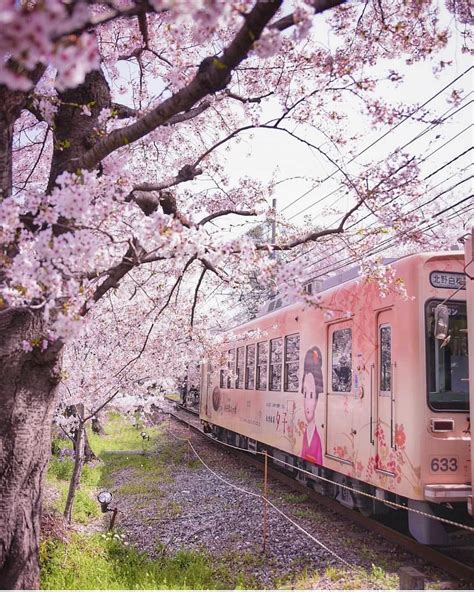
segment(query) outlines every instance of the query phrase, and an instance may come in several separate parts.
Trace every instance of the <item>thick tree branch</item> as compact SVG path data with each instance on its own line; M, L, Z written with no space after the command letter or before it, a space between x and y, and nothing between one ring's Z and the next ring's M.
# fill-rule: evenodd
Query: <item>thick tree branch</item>
M145 252L135 239L131 243L121 262L107 272L107 276L103 282L97 287L92 297L92 301L96 302L106 294L111 289L118 287L120 280L133 268L141 263L141 257ZM85 315L89 309L87 301L81 309L81 315Z
M129 107L118 103L112 103L111 106L115 114L118 119L134 118L139 116L139 111L135 109Z
M181 183L189 181L202 174L202 169L195 168L191 165L185 165L178 173L175 177L167 181L163 181L162 183L142 183L134 186L133 191L151 192L164 190L177 185Z
M129 18L148 13L154 13L158 12L150 6L148 2L140 2L139 4L122 10L113 8L108 12L97 14L81 25L81 26L63 31L51 40L56 41L62 38L72 35L76 35L78 36L85 32L97 27L103 25L120 18ZM104 4L100 2L99 4Z
M281 6L282 0L259 1L247 16L243 25L230 44L224 51L221 58L214 57L206 58L196 75L190 83L134 123L119 130L115 130L99 142L80 159L77 164L78 168L92 169L107 156L120 147L133 143L161 125L167 123L171 118L180 114L184 115L206 96L224 88L230 80L230 74L247 56L254 43Z

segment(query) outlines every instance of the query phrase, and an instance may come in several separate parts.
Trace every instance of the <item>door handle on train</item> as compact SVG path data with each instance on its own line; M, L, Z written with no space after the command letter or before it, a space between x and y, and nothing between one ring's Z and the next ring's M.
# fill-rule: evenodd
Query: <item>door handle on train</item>
M391 373L390 396L390 434L391 448L393 449L397 448L394 442L394 431L395 427L394 414L394 405L395 401L394 394L395 372L396 364L395 361L391 366Z

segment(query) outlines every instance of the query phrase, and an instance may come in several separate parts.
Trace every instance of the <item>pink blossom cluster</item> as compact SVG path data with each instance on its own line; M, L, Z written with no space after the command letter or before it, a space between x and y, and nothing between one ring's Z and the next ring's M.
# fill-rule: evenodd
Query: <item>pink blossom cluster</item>
M88 72L98 67L100 61L95 36L85 33L67 36L67 32L82 27L89 19L89 10L85 2L76 2L69 14L64 2L60 0L49 0L45 2L24 3L13 0L0 0L0 22L2 30L0 37L0 82L16 90L29 90L32 86L31 73L39 64L52 66L57 70L56 87L61 90L81 83Z

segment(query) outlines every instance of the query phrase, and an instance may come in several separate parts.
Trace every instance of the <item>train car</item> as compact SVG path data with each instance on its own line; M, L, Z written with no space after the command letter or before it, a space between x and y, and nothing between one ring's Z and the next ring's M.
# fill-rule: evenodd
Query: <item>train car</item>
M290 304L233 329L226 336L220 366L203 365L200 415L205 429L220 439L252 451L267 450L279 463L308 470L313 487L366 514L386 513L390 501L420 512L408 512L409 530L418 541L429 544L447 544L449 534L443 523L428 517L433 514L468 521L467 503L471 490L467 323L463 253L459 251L410 255L391 264L397 278L384 296L377 285L356 277L319 292L319 305ZM437 313L444 307L445 335L438 329L444 318ZM407 298L395 287L403 282Z

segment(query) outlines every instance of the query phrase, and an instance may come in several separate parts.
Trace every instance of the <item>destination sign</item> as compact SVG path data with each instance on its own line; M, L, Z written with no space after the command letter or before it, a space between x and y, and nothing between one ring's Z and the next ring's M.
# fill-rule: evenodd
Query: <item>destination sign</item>
M455 289L459 289L466 290L466 278L465 274L457 272L434 271L430 273L430 282L432 286L436 288Z

